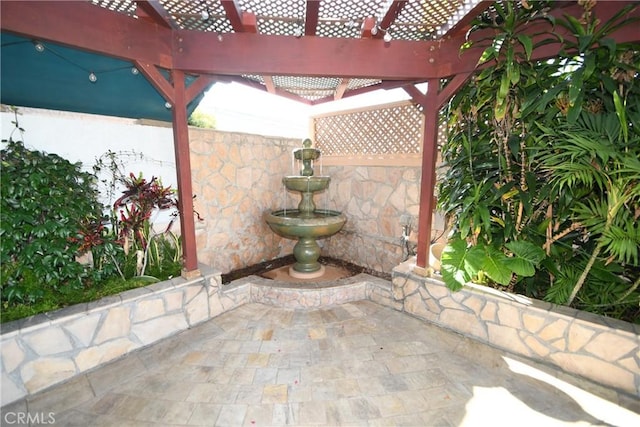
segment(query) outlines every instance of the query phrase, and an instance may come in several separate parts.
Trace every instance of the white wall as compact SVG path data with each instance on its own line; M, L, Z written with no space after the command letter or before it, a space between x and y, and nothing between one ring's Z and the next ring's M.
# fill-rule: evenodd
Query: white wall
M85 171L93 172L92 167L98 158L109 150L120 153L118 157L125 165L127 175L130 171L137 175L141 172L148 180L153 176L161 178L163 185L177 189L172 129L170 123L156 122L142 122L138 120L22 107L18 107L18 123L25 131L22 135L14 127L15 115L4 105L0 114L0 130L2 139L22 140L27 148L56 154L72 162L81 162ZM158 217L159 222L165 222L165 215ZM103 203L109 205L114 201L103 199ZM132 153L138 153L137 159ZM119 197L119 190L115 197Z

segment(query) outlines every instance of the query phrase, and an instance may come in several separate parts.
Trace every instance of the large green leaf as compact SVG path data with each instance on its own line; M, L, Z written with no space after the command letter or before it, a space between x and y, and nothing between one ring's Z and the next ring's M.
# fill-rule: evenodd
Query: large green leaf
M504 245L517 257L523 259L534 265L538 265L546 256L544 250L538 246L530 242L526 241L513 241Z
M504 285L506 285L510 282L512 274L512 270L506 265L505 261L508 259L503 252L493 246L487 245L485 248L485 257L482 265L482 269L487 275L490 278L497 283Z
M442 252L441 259L441 271L443 279L447 287L454 291L461 289L477 272L483 261L483 252L476 247L469 247L464 239L457 239L449 242Z
M535 275L535 269L534 265L530 262L522 258L516 257L508 258L504 261L505 266L508 267L511 271L519 276L529 277Z

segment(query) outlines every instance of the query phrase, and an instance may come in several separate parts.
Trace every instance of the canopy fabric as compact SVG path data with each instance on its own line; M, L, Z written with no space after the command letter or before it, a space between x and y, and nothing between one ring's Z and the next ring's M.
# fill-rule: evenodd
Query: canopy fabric
M1 42L0 71L0 100L3 104L131 118L172 121L171 108L153 86L134 66L131 62L67 47L48 42L41 42L2 32L0 38ZM188 116L202 99L203 92L188 105ZM193 77L187 77L186 82L187 86L193 81ZM94 83L89 79L92 73L96 79Z

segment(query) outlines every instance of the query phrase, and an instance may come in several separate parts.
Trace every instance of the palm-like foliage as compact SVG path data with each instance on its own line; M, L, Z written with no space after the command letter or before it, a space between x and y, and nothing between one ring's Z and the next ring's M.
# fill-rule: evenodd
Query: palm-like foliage
M439 208L447 214L454 228L454 235L442 258L443 277L448 286L455 289L470 280L503 286L557 303L570 304L593 311L619 314L629 307L638 306L640 279L640 220L640 89L637 84L640 67L640 45L618 45L607 36L616 29L632 22L625 19L626 9L602 24L593 13L590 2L582 3L586 13L580 18L567 17L554 23L574 32L575 37L562 40L561 56L553 61L531 62L531 51L540 45L558 40L553 36L538 39L538 45L518 31L535 17L544 17L545 2L536 2L529 10L507 2L497 6L493 17L475 23L477 27L497 29L495 38L489 40L480 62L493 61L494 65L485 68L452 99L449 106L449 135L441 153L446 167L438 188Z
M592 114L583 112L576 123L567 123L558 130L543 128L550 147L545 154L540 156L541 169L547 172L555 195L559 196L563 192L572 193L571 203L566 204L574 220L583 226L583 241L596 243L582 272L573 284L560 281L555 285L564 287L572 286L572 290L565 301L570 305L582 287L599 256L605 256L607 263L616 262L638 267L638 253L640 245L640 227L637 223L637 212L640 206L640 137L632 132L631 138L624 138L620 121L615 113Z

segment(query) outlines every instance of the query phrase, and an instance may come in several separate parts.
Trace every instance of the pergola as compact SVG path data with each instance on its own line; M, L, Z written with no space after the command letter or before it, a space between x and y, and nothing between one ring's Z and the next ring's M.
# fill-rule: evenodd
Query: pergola
M197 273L196 249L187 118L203 94L215 81L236 81L308 104L327 102L382 88L403 88L423 109L425 117L416 267L426 267L434 200L435 172L439 110L478 68L481 46L459 54L473 18L491 10L494 0L361 0L169 0L5 1L0 2L2 41L2 102L8 104L141 118L172 119L184 253L184 275ZM632 1L610 1L597 3L594 11L603 22ZM579 17L583 9L575 2L557 2L547 13L557 16L567 14ZM611 35L619 42L640 42L640 32L630 25ZM555 57L560 46L549 44L533 51L532 59ZM571 38L560 29L536 22L525 30L532 35L552 31ZM124 76L141 73L145 78L132 82ZM87 86L102 87L86 95ZM426 94L416 85L427 82ZM54 55L36 57L46 49ZM640 18L638 7L631 14ZM484 34L474 33L474 39Z

